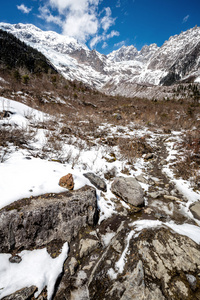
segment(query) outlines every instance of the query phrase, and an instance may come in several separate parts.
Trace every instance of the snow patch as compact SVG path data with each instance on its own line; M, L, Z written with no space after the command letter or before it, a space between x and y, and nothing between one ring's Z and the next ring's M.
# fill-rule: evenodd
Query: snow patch
M61 254L56 258L51 258L46 249L42 249L30 251L24 251L18 254L23 260L18 264L9 262L10 254L0 254L0 299L15 292L16 291L26 287L35 286L39 289L35 294L35 298L41 293L45 286L47 286L48 300L51 300L53 294L56 281L59 275L62 271L64 262L66 260L68 252L68 243L64 243Z

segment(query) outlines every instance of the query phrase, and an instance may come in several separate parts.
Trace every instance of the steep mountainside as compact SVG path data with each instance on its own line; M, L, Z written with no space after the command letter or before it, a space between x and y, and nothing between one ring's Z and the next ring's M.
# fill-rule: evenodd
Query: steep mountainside
M78 43L75 39L63 36L53 32L47 31L43 31L32 25L26 24L21 24L13 25L4 23L0 23L0 28L11 33L27 44L41 51L66 78L72 80L79 80L107 93L114 94L120 94L128 96L133 96L141 85L148 86L152 90L152 86L167 85L171 85L181 80L187 81L187 80L199 82L200 76L200 27L195 27L180 34L172 37L159 48L156 44L145 46L139 51L133 46L123 47L118 50L113 52L106 56L101 54L94 50L89 50L85 45Z
M5 67L10 69L17 68L23 68L27 69L30 73L37 73L41 72L48 73L48 71L55 73L57 73L57 71L42 53L40 53L36 50L28 46L12 35L0 29L0 64L5 66Z

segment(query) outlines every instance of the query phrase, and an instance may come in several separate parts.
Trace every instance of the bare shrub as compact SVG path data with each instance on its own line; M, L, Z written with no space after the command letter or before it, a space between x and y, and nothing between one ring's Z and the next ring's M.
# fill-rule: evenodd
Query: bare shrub
M144 154L149 153L147 152L152 152L152 148L151 147L146 141L145 137L141 137L143 138L136 138L132 139L128 138L119 138L118 141L118 146L123 159L127 160L128 162L128 163L132 164L135 162L136 158L140 157Z
M10 143L14 145L14 146L23 147L29 143L34 137L36 135L36 131L29 128L21 128L9 126L8 126L3 127L2 125L0 132L0 147L8 147L6 146Z
M181 153L181 155L178 159L174 166L174 171L176 175L177 176L187 180L191 179L194 185L198 186L199 189L200 185L200 174L199 170L200 162L200 131L198 130L194 130L192 131L188 131L183 137L181 142L176 145L176 149L180 149Z

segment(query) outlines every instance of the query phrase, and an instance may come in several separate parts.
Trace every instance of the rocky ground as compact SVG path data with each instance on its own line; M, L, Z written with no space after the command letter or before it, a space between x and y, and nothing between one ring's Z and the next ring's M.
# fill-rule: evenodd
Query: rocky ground
M20 123L25 119L34 132L24 144L9 142L6 147L1 143L1 177L7 191L2 194L2 199L8 194L10 183L17 181L22 197L9 196L14 200L0 207L0 259L2 263L1 276L8 279L0 282L0 299L60 299L85 299L121 299L125 300L134 299L200 299L200 203L198 157L194 144L197 138L198 128L192 130L196 135L192 141L185 143L185 137L192 132L155 126L142 126L135 122L123 123L123 114L118 113L114 116L115 122L103 122L94 124L90 119L84 122L80 120L75 123L70 120L63 126L63 115L59 121L60 127L55 127L51 117L51 123L39 120L35 121L21 113ZM54 281L49 279L40 286L34 281L17 285L15 273L6 273L8 269L5 260L9 260L9 270L18 269L25 259L25 251L40 251L44 248L54 263L59 262L61 266ZM58 182L54 178L51 182L51 170L47 173L52 185L49 192L34 192L37 188L31 162L39 162L44 161L49 164L53 164L54 173L59 175L70 173L70 183L67 189L57 190ZM30 188L25 194L26 185L18 179L19 169L15 170L16 159L20 159L19 165L25 162L30 170ZM0 124L5 127L19 126L19 118L13 123L13 116L19 116L19 107L12 113L12 102L9 106L10 115L4 113ZM191 142L190 153L193 158L187 166L190 172L177 173L185 157L188 157L187 146ZM14 173L9 173L9 185L6 186L6 167ZM62 138L59 144L54 142L59 133ZM35 175L37 177L44 171L40 168ZM41 175L40 184L46 186ZM67 241L68 247L64 257L64 250ZM64 168L59 173L57 168Z

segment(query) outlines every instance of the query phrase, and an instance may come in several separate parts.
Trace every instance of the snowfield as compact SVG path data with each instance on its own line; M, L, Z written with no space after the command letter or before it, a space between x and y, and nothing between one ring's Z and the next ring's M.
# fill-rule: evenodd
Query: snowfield
M32 155L41 149L45 144L46 129L41 129L37 130L37 124L52 117L20 103L6 98L0 97L0 112L9 111L9 116L0 120L0 125L9 126L12 128L28 128L34 124L36 132L34 139L30 141L32 152L28 149L20 149L12 144L8 145L9 153L0 163L0 209L17 200L28 197L41 195L47 193L59 193L65 191L58 183L60 178L68 173L72 173L75 184L75 189L79 189L85 185L92 185L89 180L85 178L83 174L90 171L97 174L102 178L104 173L110 169L115 167L117 170L116 176L138 176L145 172L148 174L148 165L144 158L137 159L134 166L134 169L130 170L130 175L125 175L121 172L123 168L124 162L117 160L109 163L104 159L108 152L103 145L80 151L73 145L68 144L64 142L62 151L66 153L71 152L74 157L79 153L78 163L72 166L71 162L62 164L49 158L45 159L39 158ZM54 290L54 286L57 278L62 271L63 264L67 257L68 253L68 243L63 245L62 253L56 259L52 259L45 249L29 251L24 251L19 254L23 260L18 264L13 264L9 262L10 254L0 254L0 299L24 287L34 285L38 287L38 291L35 296L39 295L43 288L47 285L48 299L51 299ZM192 190L190 183L182 180L175 179L171 166L171 159L176 158L177 153L174 149L172 140L166 141L168 155L167 162L163 167L162 171L177 188L184 197L185 201L180 203L180 210L190 220L197 225L185 223L181 224L177 224L172 220L168 222L163 222L159 220L138 220L130 224L130 231L126 239L126 246L119 259L115 264L115 268L110 268L108 274L110 278L114 279L123 272L127 254L129 250L129 243L131 239L138 236L144 228L155 228L160 226L167 227L178 234L187 236L196 243L200 245L200 223L192 214L189 209L190 205L200 200L200 192ZM97 189L97 197L100 214L99 224L106 219L117 213L115 204L113 200L114 196L110 190L111 182L106 180L108 191L104 195ZM129 131L128 136L134 136L141 137L145 134L151 134L150 143L154 144L159 134L151 132L146 128ZM110 126L110 135L127 136L127 132L122 134L118 126ZM103 236L104 246L107 247L114 236L116 232L111 232ZM147 192L146 205L148 202L148 192L150 185L149 183L141 182L142 187ZM179 139L180 132L173 132L172 134L175 141ZM109 129L109 124L102 124L102 129L105 125ZM170 212L168 216L170 219L174 212ZM124 207L128 207L126 203L123 203ZM155 182L160 179L154 178Z

